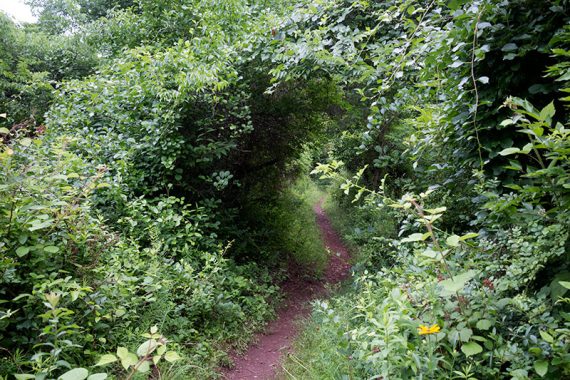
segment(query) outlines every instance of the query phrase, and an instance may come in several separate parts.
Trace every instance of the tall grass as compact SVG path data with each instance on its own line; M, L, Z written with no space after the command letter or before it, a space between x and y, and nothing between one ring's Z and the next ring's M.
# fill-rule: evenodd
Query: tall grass
M317 185L306 176L302 176L289 186L282 194L278 203L279 212L275 221L277 230L281 231L282 247L284 251L291 255L300 266L307 268L316 275L321 275L326 267L328 255L321 239L319 229L316 223L313 206L326 195Z
M292 351L284 360L278 378L280 380L286 380L349 379L346 375L355 373L350 359L343 348L349 342L343 335L348 330L348 326L340 326L346 320L351 318L334 318L340 314L349 317L351 302L343 296L338 296L332 301L335 309L335 315L330 319L320 311L323 305L330 305L329 301L314 301L314 307L319 309L318 315L313 315L302 322L304 327L297 338ZM345 304L345 310L341 310Z

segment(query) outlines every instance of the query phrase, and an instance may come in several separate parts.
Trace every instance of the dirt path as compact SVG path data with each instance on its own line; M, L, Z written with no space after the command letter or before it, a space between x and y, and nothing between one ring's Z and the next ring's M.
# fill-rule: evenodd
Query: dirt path
M278 310L277 319L268 325L265 331L256 337L256 343L242 356L233 357L235 368L223 372L224 378L230 380L248 380L252 379L269 380L274 378L279 367L283 355L289 351L298 329L295 322L302 317L308 316L310 309L309 301L324 293L326 284L335 284L348 276L350 267L348 250L343 244L338 234L333 228L330 221L322 208L323 199L314 206L316 220L326 247L331 253L325 273L325 282L318 282L304 277L298 270L292 269L288 281L282 285L285 296L284 306Z

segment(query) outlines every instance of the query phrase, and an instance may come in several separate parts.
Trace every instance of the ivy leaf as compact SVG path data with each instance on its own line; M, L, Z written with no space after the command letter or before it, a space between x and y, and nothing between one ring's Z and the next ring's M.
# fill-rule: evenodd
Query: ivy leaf
M548 361L544 360L539 360L534 363L534 368L538 375L542 377L543 377L547 374L549 365Z
M1 127L0 130L0 134L8 135L10 132L7 128L3 127Z
M462 345L461 347L461 351L468 357L481 353L484 349L477 343L473 342L469 342L467 343Z

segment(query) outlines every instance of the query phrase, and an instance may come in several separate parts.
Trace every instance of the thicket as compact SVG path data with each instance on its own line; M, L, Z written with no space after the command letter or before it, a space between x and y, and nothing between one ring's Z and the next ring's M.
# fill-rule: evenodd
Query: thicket
M273 39L272 28L286 8L284 2L249 4L239 1L208 1L162 2L141 0L133 2L78 2L34 1L41 13L37 25L17 26L2 15L3 34L1 122L0 241L2 282L0 288L0 375L7 377L46 379L101 379L111 377L215 378L215 367L228 363L227 350L240 350L273 313L281 270L290 257L316 269L324 263L324 251L311 240L298 239L300 224L292 210L301 206L310 223L310 208L297 192L288 189L299 171L304 145L319 135L330 104L336 102L337 88L324 80L285 84L273 95L263 93L270 84L269 69L259 55ZM81 56L70 63L65 59L67 50ZM322 251L317 261L304 252ZM83 56L74 43L85 49Z
M335 128L336 136L314 173L333 186L333 213L339 217L345 238L359 252L350 289L343 296L316 303L311 323L284 369L291 378L389 378L488 379L567 378L570 374L570 321L568 312L569 194L568 69L569 5L568 1L452 1L330 1L299 8L283 27L284 41L275 47L275 57L281 63L271 71L277 80L320 76L330 78L342 86L348 103Z
M349 293L316 305L311 330L301 339L304 345L285 368L294 378L562 378L570 376L568 297L569 174L568 116L570 20L568 0L416 0L371 2L363 0L278 1L198 0L70 1L32 0L40 13L38 24L17 26L0 14L0 210L0 375L21 378L103 379L107 377L209 378L231 347L240 349L272 313L280 265L292 258L306 266L321 268L326 258L310 227L310 203L320 196L304 175L318 162L314 172L332 193L331 211L352 247L359 252Z

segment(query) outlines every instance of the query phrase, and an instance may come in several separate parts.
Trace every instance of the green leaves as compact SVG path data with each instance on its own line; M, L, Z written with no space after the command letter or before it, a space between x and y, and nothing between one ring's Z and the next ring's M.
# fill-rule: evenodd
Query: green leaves
M447 236L446 243L447 245L453 247L457 247L458 245L459 247L460 237L456 235L452 235L448 237Z
M150 328L150 333L143 334L144 337L153 337L143 342L137 349L137 354L132 353L125 347L118 347L116 356L112 354L104 354L99 360L96 366L101 366L113 363L119 360L124 369L132 373L136 372L145 373L149 373L151 363L157 365L163 358L167 361L172 363L181 359L180 355L175 351L167 351L166 343L166 339L159 334L157 325Z
M138 363L139 359L134 353L129 352L127 348L123 347L118 347L117 350L117 357L119 358L124 369L127 370L129 367L134 366Z
M75 368L65 373L58 378L58 380L86 380L89 374L88 370L84 368Z
M45 252L52 253L56 253L60 251L59 247L55 246L45 246L44 249Z
M106 380L108 377L109 376L105 373L95 373L97 374L93 374L88 377L87 380Z
M18 247L16 250L16 254L18 257L22 257L28 254L30 250L30 248L28 247Z
M53 221L54 220L50 219L45 220L37 219L38 220L34 220L29 224L31 225L28 229L28 230L33 232L34 231L41 230L49 227L53 225Z
M440 294L443 296L447 296L452 295L463 289L466 283L476 276L478 272L475 270L471 270L455 275L448 279L442 281L438 284L441 288Z
M118 359L115 355L111 354L106 354L102 356L101 357L95 366L101 366L109 364L117 361Z
M158 319L168 327L182 326L176 337L190 360L201 360L208 347L218 347L215 336L239 336L244 326L256 327L269 313L265 301L275 294L255 281L266 275L251 263L240 268L236 262L258 257L240 241L223 255L216 248L226 237L245 236L233 220L257 237L259 225L273 234L253 205L290 174L283 170L313 135L326 129L319 153L303 157L303 166L310 165L314 157L343 159L359 179L342 186L364 213L363 234L354 235L365 259L356 268L358 294L315 316L336 327L331 351L355 352L355 377L404 378L402 370L436 379L441 362L450 363L449 377L490 379L498 370L498 360L481 361L483 365L470 367L482 349L500 352L508 345L510 366L524 374L536 357L535 370L542 377L561 355L556 346L561 317L545 314L546 327L529 323L524 311L562 309L560 298L541 301L535 291L545 280L535 278L538 270L550 274L565 257L557 242L568 238L564 229L555 230L568 219L567 113L555 114L554 94L564 93L563 84L543 78L544 68L533 64L550 53L545 47L566 49L560 7L540 3L535 13L524 9L523 2L334 1L294 4L286 14L274 14L279 3L137 1L132 10L115 10L93 28L104 30L105 60L91 77L66 82L49 114L46 138L33 136L36 126L9 134L8 128L0 129L1 137L11 146L2 148L1 163L5 166L0 185L0 270L10 299L2 302L0 319L12 347L59 366L66 358L81 360L85 347L127 345L149 305L175 305L178 311ZM125 370L149 373L151 365L180 360L178 352L168 350L155 326L137 344L103 355L96 365L114 364L117 378ZM386 219L401 227L374 228L380 213L374 192L385 174L384 196L429 189L424 195L391 203ZM409 336L410 322L424 318L445 327L418 343ZM540 346L550 345L546 367L541 356L521 349L542 328ZM25 63L15 66L2 55L7 75L30 76ZM500 109L501 97L514 91L530 98L514 100ZM84 281L97 291L89 298L74 284ZM35 94L2 87L22 101ZM450 361L448 353L459 346L463 354ZM234 220L226 205L240 205ZM109 325L122 334L100 334ZM263 93L274 75L271 96ZM476 225L482 234L464 233ZM331 367L346 368L343 363L325 363ZM272 204L254 205L260 209L272 209ZM270 252L293 251L280 246ZM347 318L336 320L344 307Z
M555 109L554 104L555 103L551 102L541 110L540 115L539 114L540 120L547 121L551 120L552 118L555 114Z
M476 325L477 329L482 330L489 330L494 324L494 322L486 319L482 319L478 321Z
M479 234L477 233L467 233L463 235L459 238L459 241L465 241L469 239L472 239L479 236Z
M559 284L565 288L570 290L570 281L559 281Z
M31 139L26 137L27 138L23 138L19 140L18 140L21 145L25 147L29 147L31 145L32 141Z
M548 332L540 330L539 333L543 340L547 342L548 343L552 344L554 343L554 339Z
M141 362L140 363L137 368L136 367L137 372L144 373L146 373L150 371L150 362L147 360Z
M83 368L75 368L68 371L61 375L57 380L86 380L84 379L91 380L106 380L109 376L105 373L98 373L90 375L87 369ZM31 379L37 378L32 376Z
M461 351L468 357L476 355L482 352L484 350L483 349L478 343L474 342L471 341L466 343L461 346Z
M534 362L534 368L536 372L539 376L543 377L547 374L548 370L549 364L547 360L539 360Z
M137 350L137 355L141 357L144 357L150 355L158 347L158 343L157 341L153 339L149 339L140 345Z
M514 43L507 43L500 49L504 52L512 52L518 49L518 46Z
M489 82L489 78L485 76L478 78L477 80L482 83L484 84L488 84Z
M521 151L519 148L511 147L512 148L508 148L504 149L498 153L498 154L502 156L506 156L518 153L522 152Z
M181 359L180 355L177 352L173 351L167 351L164 356L165 360L171 363L172 363Z
M422 241L426 240L429 236L429 233L423 233L425 234L419 233L414 233L400 240L404 243L409 242L415 242Z

